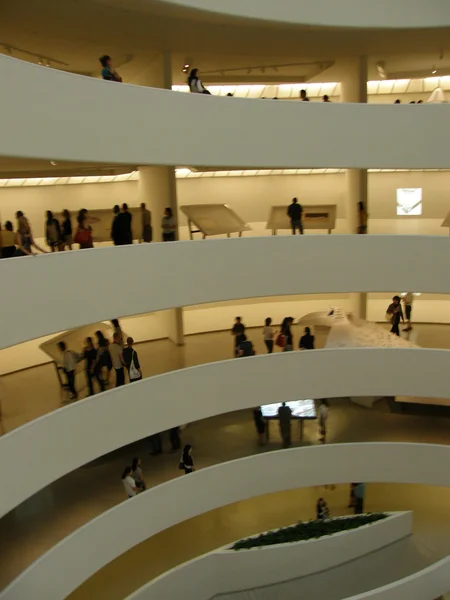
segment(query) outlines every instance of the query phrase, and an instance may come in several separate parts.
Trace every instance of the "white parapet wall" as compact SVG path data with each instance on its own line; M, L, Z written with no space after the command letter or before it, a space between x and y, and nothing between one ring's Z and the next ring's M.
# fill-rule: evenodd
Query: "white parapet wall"
M128 550L152 536L181 522L217 508L249 498L290 489L354 481L420 484L450 486L450 446L422 444L386 443L363 443L329 445L283 450L256 455L200 470L188 476L181 476L147 491L132 499L128 499L94 519L64 539L29 567L0 594L0 600L22 600L37 597L47 600L62 600L100 569Z
M183 600L209 600L219 594L235 592L253 588L257 582L258 588L313 574L339 565L380 549L412 534L412 512L406 512L392 513L387 518L359 528L311 540L237 551L223 548L188 562L164 574L138 590L130 596L128 600L159 600L163 598L183 598Z

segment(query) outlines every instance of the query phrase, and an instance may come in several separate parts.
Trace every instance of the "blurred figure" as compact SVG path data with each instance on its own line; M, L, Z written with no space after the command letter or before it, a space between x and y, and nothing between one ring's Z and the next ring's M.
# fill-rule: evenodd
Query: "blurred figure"
M175 241L176 239L176 223L175 218L173 215L173 210L168 206L165 210L161 225L162 229L162 236L164 242Z
M416 103L419 104L423 104L423 100L420 100Z
M267 424L263 417L261 407L258 407L253 410L253 418L255 425L256 431L257 433L258 445L263 446L266 442L266 430Z
M136 457L132 460L131 471L131 476L135 482L135 486L141 491L145 491L146 487L141 466L141 462L140 458Z
M180 427L176 426L178 427L174 427L169 430L169 437L171 445L171 452L175 452L180 449L181 445L180 437L179 432L180 434Z
M322 399L319 403L318 416L319 436L319 440L321 443L325 443L326 437L326 427L328 416L328 404L326 400Z
M406 327L402 330L405 332L411 331L412 330L411 319L412 309L413 297L413 293L409 292L403 297L402 301L404 305L405 311L405 315L404 313L406 323Z
M286 317L282 323L280 332L283 337L284 335L284 343L283 352L292 351L293 349L293 337L291 329L294 320L293 317Z
M199 70L195 68L191 70L188 79L188 83L190 92L195 93L206 94L210 95L210 92L204 87L199 75Z
M329 510L328 506L326 502L323 498L319 498L316 505L316 516L317 520L321 520L329 518Z
M77 218L78 224L76 232L74 238L74 242L79 244L79 249L88 249L93 248L92 229L88 222L88 218L87 216L88 212L86 209L82 209L79 214Z
M401 100L400 99L396 99L394 103L395 104L401 104Z
M116 374L116 383L115 387L121 386L125 384L125 379L124 368L125 364L122 353L121 337L120 333L116 331L113 335L113 343L110 345L109 350L111 356L112 364Z
M245 357L254 356L256 353L253 346L252 341L248 340L245 334L244 333L241 337L241 341L237 349L237 356L240 357Z
M185 474L189 474L195 471L194 462L192 455L192 446L188 443L184 448L179 467L180 470L184 470Z
M63 357L63 369L66 375L67 379L67 386L70 392L70 399L76 399L78 396L77 392L75 388L75 373L76 367L78 360L76 353L70 350L68 350L65 341L58 342L58 347Z
M292 234L295 235L297 230L298 230L300 234L304 233L302 217L303 212L303 208L298 202L297 198L293 198L291 205L288 207L287 214L290 218L292 230Z
M2 258L10 258L16 256L16 240L17 236L13 229L13 225L11 221L6 221L5 225L5 229L1 233L1 244L2 242L1 254Z
M278 409L278 413L280 432L283 442L283 448L287 448L291 446L291 420L292 412L289 406L286 405L286 402L283 402L281 407Z
M127 203L123 203L121 212L119 216L120 221L120 229L121 233L122 243L126 245L133 243L132 226L132 215L129 211Z
M117 72L112 65L112 61L110 55L104 55L99 58L100 63L102 67L101 74L102 79L109 81L122 82L122 78Z
M309 102L309 98L307 97L307 93L305 89L302 89L300 92L300 100L306 102L304 101Z
M141 237L141 241L149 244L152 240L151 212L147 209L145 203L141 203L140 207L141 209L141 226L142 230Z
M299 343L299 349L302 350L313 350L315 346L315 338L312 334L311 336L311 331L309 327L305 327L304 331L304 335L300 338Z
M237 350L243 338L245 330L245 326L242 322L241 317L236 317L235 322L231 331L231 333L234 337L234 356L237 356Z
M151 449L150 455L155 456L162 453L162 444L161 437L160 433L157 433L150 436L149 440Z
M120 341L119 342L122 347L123 347L124 343L123 337L123 333L120 326L119 321L118 319L111 319L111 324L113 328L113 334L118 333L120 337Z
M94 395L93 380L95 376L95 368L97 360L97 351L94 346L93 342L92 337L87 337L85 341L83 356L86 362L85 368L86 378L88 386L90 396ZM103 392L103 390L101 384L101 388Z
M265 323L263 331L264 342L266 346L267 350L269 354L273 352L274 340L274 333L272 325L272 319L269 317L265 319Z
M16 246L18 246L17 255L22 256L35 255L36 253L31 249L33 248L43 253L48 253L35 243L29 223L22 211L17 211L16 215L17 221Z
M323 102L330 103L331 101L329 99L328 95L324 95L323 98Z
M132 476L132 470L131 466L127 466L124 470L122 475L122 479L126 494L127 494L128 498L131 498L137 495L140 491L135 482Z
M69 211L66 208L63 212L63 217L64 219L62 223L61 237L61 241L60 250L63 251L66 247L70 250L72 250L73 236L72 228L71 215Z
M357 233L360 234L366 234L367 232L367 224L368 216L363 202L359 200L358 205L358 224Z
M393 302L388 306L386 314L392 326L390 332L397 336L400 336L399 327L400 321L404 322L404 318L403 313L400 302L400 297L397 295L392 298Z
M119 223L120 208L118 204L113 207L113 218L111 228L111 238L115 246L122 244L120 233L120 221Z
M97 338L97 361L94 370L94 374L100 386L102 392L105 388L105 383L108 383L110 370L112 369L112 363L111 356L109 350L109 341L106 339L101 331L96 331L95 334ZM107 369L108 373L106 380L103 379L103 370L105 367Z
M61 242L61 235L60 226L58 220L54 217L52 212L49 209L46 213L46 225L45 229L46 235L46 243L50 248L52 253L59 249Z
M365 483L356 483L353 491L355 499L354 512L356 514L362 514L364 511Z
M134 342L133 338L129 337L127 339L127 345L123 351L123 358L126 367L128 371L129 379L130 383L142 379L142 374L137 352L134 350L133 346Z

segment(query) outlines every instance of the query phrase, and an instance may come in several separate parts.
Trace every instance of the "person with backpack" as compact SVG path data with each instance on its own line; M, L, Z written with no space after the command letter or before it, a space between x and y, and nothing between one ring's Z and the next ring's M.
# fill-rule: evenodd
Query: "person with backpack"
M67 386L70 392L70 399L73 400L78 398L78 394L75 387L75 376L76 366L78 361L78 357L76 353L68 349L66 343L62 341L58 343L58 347L62 354L63 358L63 369L66 375L67 379Z
M254 349L253 344L250 340L248 340L246 335L242 334L241 338L241 342L237 348L237 357L247 357L254 356L256 353Z
M127 369L130 383L142 379L142 374L137 352L134 350L133 346L134 342L133 338L129 337L127 339L127 345L124 349L122 354L125 365Z

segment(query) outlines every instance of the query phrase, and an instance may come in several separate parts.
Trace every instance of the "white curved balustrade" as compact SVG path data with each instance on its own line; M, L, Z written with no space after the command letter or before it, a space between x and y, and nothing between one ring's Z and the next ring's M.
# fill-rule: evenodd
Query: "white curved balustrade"
M9 485L0 487L0 516L55 480L98 457L135 441L179 425L234 411L274 402L312 398L378 396L414 396L448 398L450 386L450 351L421 349L333 349L257 356L247 359L235 359L193 367L148 378L136 383L110 390L55 411L14 430L0 438L0 475ZM11 471L11 456L22 466L19 472Z
M0 116L0 156L56 160L114 163L137 165L185 165L219 167L266 168L315 168L319 167L366 168L448 168L447 143L450 136L450 107L442 103L421 107L392 105L265 101L178 93L173 91L113 83L47 68L0 55L0 75L2 82L2 110ZM299 144L300 139L308 140L308 144ZM193 138L204 142L192 144Z
M265 453L225 463L196 472L188 477L183 476L149 490L110 509L63 540L33 564L0 594L0 600L22 600L36 596L36 589L45 600L61 600L102 567L140 542L180 522L231 503L274 492L333 483L338 484L356 481L450 486L450 446L396 443L367 443L317 446ZM63 573L65 577L53 577L53 573Z
M337 2L333 0L317 0L313 3L306 0L282 0L278 2L271 0L163 0L165 4L172 5L186 9L193 9L228 17L234 17L302 25L353 28L397 28L401 29L435 27L444 27L450 25L450 7L446 0L431 0L427 3L420 0L341 0Z
M5 260L0 262L0 279L5 290L14 290L14 301L3 303L0 325L0 348L102 320L197 304L245 298L279 295L360 292L385 292L390 289L450 294L450 238L417 236L331 236L287 236L136 245L88 250ZM64 302L49 302L48 294L42 291L43 281L65 291ZM400 269L393 256L414 256L414 269Z

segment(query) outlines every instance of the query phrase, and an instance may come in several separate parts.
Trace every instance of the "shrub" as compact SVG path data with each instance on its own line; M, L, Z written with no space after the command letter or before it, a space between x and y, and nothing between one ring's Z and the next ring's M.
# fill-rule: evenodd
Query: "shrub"
M375 522L383 519L389 516L384 513L369 513L367 514L321 520L314 520L306 522L300 522L295 525L263 533L260 536L243 539L237 542L232 546L231 550L242 550L273 545L303 541L314 539L333 534L358 528Z

